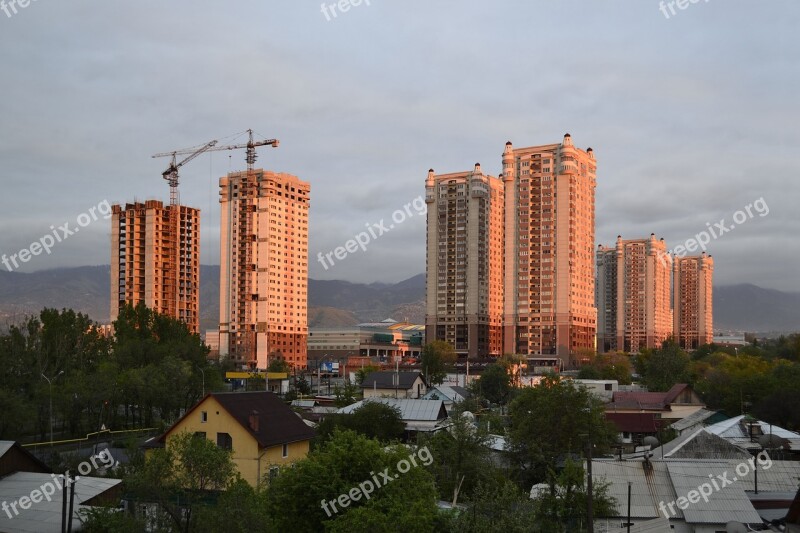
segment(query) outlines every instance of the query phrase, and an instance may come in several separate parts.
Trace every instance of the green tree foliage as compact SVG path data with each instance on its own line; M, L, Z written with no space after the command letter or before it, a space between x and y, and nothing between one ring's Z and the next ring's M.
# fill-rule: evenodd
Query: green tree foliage
M377 441L351 431L337 431L328 442L292 467L283 469L270 484L267 494L267 514L269 518L268 530L316 533L322 531L433 531L437 522L436 488L432 477L419 462L405 473L398 473L398 462L409 459L409 450L402 446L386 447ZM335 500L376 476L381 480L380 472L387 472L394 480L374 490L368 500L362 497L343 508L337 504L338 514L329 507L330 517L323 508L321 502Z
M619 384L626 385L631 384L631 365L629 356L621 353L604 353L596 356L591 363L582 367L577 378L584 379L618 380Z
M608 452L612 443L616 441L616 431L605 421L603 403L584 388L576 386L568 380L561 380L555 376L547 376L538 386L523 389L511 403L509 409L511 420L509 436L512 453L522 484L539 482L545 479L548 467L569 454L583 455L590 438L596 454Z
M51 389L43 374L52 380L53 417L56 422L55 430L58 434L87 429L86 419L97 421L106 387L98 386L96 377L100 366L109 356L110 344L96 329L93 322L85 315L68 310L45 309L36 317L28 317L19 324L11 325L7 332L0 336L0 409L3 414L0 423L0 438L17 439L24 434L32 434L42 441L49 437L50 413L49 409Z
M405 428L399 409L380 402L368 401L350 414L335 414L327 415L318 427L317 442L322 443L331 439L337 430L351 430L372 439L376 439L381 442L386 443L397 441L402 438Z
M220 496L215 505L199 506L196 512L196 520L192 531L199 533L247 533L265 530L264 525L269 521L265 499L266 493L257 491L242 479L237 479Z
M552 533L582 532L587 530L587 504L586 475L582 465L568 459L560 473L549 468L547 483L534 498L535 518L533 531ZM609 484L595 480L593 484L593 516L598 517L614 516L616 512L616 501L608 492Z
M347 379L341 386L337 385L334 388L334 405L341 408L352 404L357 401L357 397L361 395L361 388L352 383Z
M531 531L536 519L534 504L526 493L509 480L502 480L493 482L480 482L477 486L473 496L466 510L457 513L451 520L449 531L456 533L494 533L499 531L506 533L527 533Z
M689 364L690 360L688 354L684 351L672 340L664 341L662 348L653 350L642 350L636 360L636 368L644 383L650 391L659 392L668 391L674 384L690 382Z
M438 340L427 344L423 348L420 360L422 371L426 378L429 386L437 385L443 383L448 371L456 361L457 357L454 349L448 342Z
M134 498L147 502L157 503L169 519L165 522L180 531L189 531L197 520L194 509L206 501L209 491L217 491L227 489L236 479L236 468L232 459L232 451L221 448L209 439L185 432L168 439L167 447L154 450L141 465L125 478L126 487Z
M287 373L291 372L291 366L285 359L275 358L270 361L268 368L268 372L281 373Z
M168 424L200 398L204 382L206 391L223 389L222 370L206 362L207 350L197 335L192 334L184 324L174 319L156 314L143 305L122 308L115 326L115 337L111 339L105 337L87 316L68 310L44 309L38 317L29 317L0 335L0 438L43 441L49 439L50 387L43 375L51 380L55 438L81 437L103 425L115 430Z
M301 375L297 380L295 385L297 393L304 395L311 395L311 388L309 383L305 376Z
M512 392L511 377L508 371L508 367L499 363L493 363L486 366L479 379L474 381L470 386L471 391L476 394L495 404L505 404Z
M429 449L434 460L428 469L434 476L439 494L439 498L445 501L452 501L457 489L458 501L471 500L478 485L482 483L493 483L504 476L503 472L493 464L489 447L490 437L485 429L476 427L471 416L456 412L451 416L451 424L446 431L439 431L422 439L420 443Z

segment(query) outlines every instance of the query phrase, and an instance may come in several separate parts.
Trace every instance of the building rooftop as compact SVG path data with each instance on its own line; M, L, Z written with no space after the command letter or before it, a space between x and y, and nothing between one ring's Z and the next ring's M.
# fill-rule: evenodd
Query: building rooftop
M56 487L52 474L19 472L0 479L0 500L10 503L16 502L23 496L29 497L34 490L41 491L44 485L51 483L55 490L49 501L44 499L37 503L31 499L30 508L26 510L16 507L20 513L10 518L6 512L0 512L0 531L8 533L60 533L62 513L62 492ZM77 531L81 523L81 511L86 508L92 499L119 485L122 481L118 479L87 477L80 477L75 485L75 502L73 514L73 528Z
M412 388L417 378L422 378L424 383L424 378L421 372L415 371L402 371L398 372L392 371L376 371L369 373L360 386L363 389L392 389L407 390Z
M262 448L274 446L281 444L309 440L315 436L314 430L308 427L298 415L277 396L270 392L233 392L231 393L209 393L157 440L163 443L168 433L208 399L212 397L244 428L253 436ZM254 431L250 424L250 416L256 411L258 418L258 431Z
M425 421L432 422L443 419L447 417L443 402L442 400L400 399L386 398L371 398L354 403L338 410L337 413L342 414L351 414L368 402L376 402L385 404L398 409L401 414L401 418L405 421Z

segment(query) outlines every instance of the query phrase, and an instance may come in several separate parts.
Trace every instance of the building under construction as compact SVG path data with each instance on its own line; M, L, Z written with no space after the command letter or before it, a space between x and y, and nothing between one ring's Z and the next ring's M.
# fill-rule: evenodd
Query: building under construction
M310 185L292 175L255 169L232 173L220 179L220 319L219 342L220 358L228 357L241 366L264 369L275 359L282 359L296 367L306 367L308 246L308 220Z
M111 259L111 321L116 320L121 307L126 304L136 305L141 302L156 312L176 318L186 323L193 333L199 332L199 209L179 205L164 206L161 201L151 200L143 203L139 202L112 206Z

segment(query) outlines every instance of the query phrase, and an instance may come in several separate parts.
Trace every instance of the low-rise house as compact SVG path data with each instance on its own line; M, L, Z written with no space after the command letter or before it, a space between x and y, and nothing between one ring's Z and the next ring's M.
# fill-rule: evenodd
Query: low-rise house
M595 530L617 531L627 522L628 486L631 491L631 530L655 520L669 520L669 530L681 533L714 533L728 530L726 526L730 521L744 524L753 530L762 526L768 514L762 516L759 501L765 498L772 500L785 498L787 491L796 492L800 463L793 461L770 461L768 465L755 462L759 469L757 478L759 497L755 497L756 475L750 462L737 460L662 460L654 458L650 460L593 460L593 481L609 483L608 493L617 500L615 517L596 519ZM699 497L700 485L706 496ZM788 509L792 499L782 505Z
M470 391L462 387L454 385L447 385L443 384L430 388L422 398L426 400L440 400L444 401L445 406L448 411L449 412L453 405L459 403L472 396Z
M761 450L760 437L770 434L783 440L784 444L779 450L785 458L800 458L800 434L769 423L751 418L745 415L740 415L706 427L705 430L748 450L752 453L756 453Z
M619 391L619 384L618 380L605 380L583 379L574 379L573 382L577 385L582 386L595 396L606 402L611 401L615 392Z
M605 406L608 412L627 412L631 413L638 412L648 412L657 414L662 419L673 421L681 420L704 408L705 404L690 386L686 384L676 384L668 392L635 392L619 391L613 393L611 402Z
M186 431L211 440L221 447L233 450L232 459L243 479L254 486L258 486L263 477L279 467L293 463L305 457L309 453L311 439L315 436L315 431L310 427L288 406L277 396L270 392L242 392L238 393L209 393L163 434L148 442L149 447L168 446L171 437Z
M51 469L16 442L10 441L0 441L0 501L2 505L0 512L0 531L7 533L28 533L32 532L57 533L62 531L62 505L64 481L62 477L52 473ZM76 532L82 529L82 516L85 511L99 505L118 504L122 497L122 480L118 479L80 476L74 486L74 497L71 529ZM95 464L106 466L104 461L87 461L83 464L90 465L90 471L96 470ZM108 459L113 459L109 454Z
M642 445L644 438L648 436L656 436L659 432L661 421L654 413L625 413L605 412L605 419L612 423L619 433L619 441L628 451L632 451L636 446Z
M427 386L423 374L417 371L376 371L367 375L361 385L364 398L371 398L382 397L400 399L419 399L427 392Z
M402 420L405 424L407 438L412 438L417 432L433 432L444 428L448 415L442 400L405 399L383 398L368 398L339 409L337 414L351 414L368 402L379 402L398 409Z

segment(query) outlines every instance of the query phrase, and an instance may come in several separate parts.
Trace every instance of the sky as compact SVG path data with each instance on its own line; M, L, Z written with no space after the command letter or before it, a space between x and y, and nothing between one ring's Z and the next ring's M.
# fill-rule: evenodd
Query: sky
M0 4L0 254L39 251L10 269L21 272L110 263L110 220L103 217L108 204L168 198L169 188L160 175L169 161L150 155L219 140L225 144L246 140L233 134L252 128L262 138L279 138L280 148L260 148L257 167L294 174L311 183L309 263L311 278L394 283L425 271L425 216L418 207L429 167L440 173L470 170L477 161L488 174L499 175L506 140L519 147L560 142L567 131L579 148L593 147L597 160L596 244L612 245L616 238L664 237L670 249L707 230L707 250L715 259L715 285L745 283L800 292L796 261L800 258L798 84L800 76L800 2L704 0L680 6L656 0L569 0L547 1L365 0L342 11L330 0L138 1L32 0L27 6ZM181 169L181 203L201 209L201 259L204 264L219 264L218 177L244 167L244 152L204 154ZM343 245L367 227L394 226L327 269L315 258ZM31 243L48 243L49 254Z

